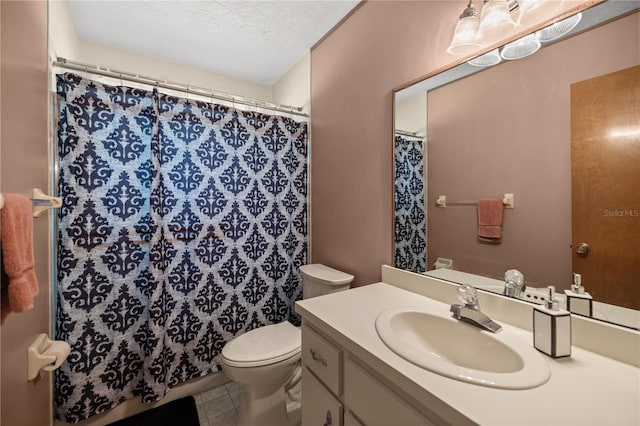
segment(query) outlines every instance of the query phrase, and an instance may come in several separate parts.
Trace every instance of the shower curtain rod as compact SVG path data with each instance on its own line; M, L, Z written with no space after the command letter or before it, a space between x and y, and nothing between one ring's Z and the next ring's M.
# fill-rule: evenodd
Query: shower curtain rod
M307 118L310 116L307 113L301 112L302 108L286 105L274 104L263 100L240 97L229 94L217 92L211 89L198 87L187 84L149 77L134 73L126 72L69 60L58 56L57 60L52 62L52 66L119 79L125 81L133 82L171 90L179 91L204 97L248 106L253 106L268 110L286 113Z
M411 132L398 129L395 129L395 133L404 136L412 137L416 138L423 139L425 138L417 134L417 132Z

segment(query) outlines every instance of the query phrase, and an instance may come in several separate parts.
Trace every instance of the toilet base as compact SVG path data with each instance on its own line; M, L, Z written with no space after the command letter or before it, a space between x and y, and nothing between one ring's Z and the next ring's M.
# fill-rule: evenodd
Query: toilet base
M282 386L275 392L269 387L263 388L252 386L243 385L243 391L241 396L238 421L237 426L299 426L301 423L301 368L299 364L295 370L293 375L284 386Z
M301 420L301 414L299 404L294 405L291 412L288 413L284 390L282 389L278 392L267 395L260 395L259 392L249 390L244 387L239 410L238 422L237 426L296 426L300 424Z

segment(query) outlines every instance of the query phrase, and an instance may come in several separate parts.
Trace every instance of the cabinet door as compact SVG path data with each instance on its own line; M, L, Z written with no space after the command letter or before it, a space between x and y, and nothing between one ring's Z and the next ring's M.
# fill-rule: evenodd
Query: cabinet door
M343 407L341 403L333 397L331 393L319 382L305 365L302 375L302 393L303 397L302 410L302 424L305 426L343 426Z
M344 415L344 426L364 426L360 421L356 419L354 415L351 414L353 413L347 412Z
M387 426L392 425L415 426L436 425L424 417L392 391L350 359L346 359L344 367L344 404L367 426Z

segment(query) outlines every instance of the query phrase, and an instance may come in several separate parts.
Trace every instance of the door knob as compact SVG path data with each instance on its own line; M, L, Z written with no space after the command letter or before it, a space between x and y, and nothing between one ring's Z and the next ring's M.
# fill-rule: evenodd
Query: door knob
M580 244L579 242L576 248L576 252L580 255L587 255L590 251L591 249L589 244L587 243L581 242Z

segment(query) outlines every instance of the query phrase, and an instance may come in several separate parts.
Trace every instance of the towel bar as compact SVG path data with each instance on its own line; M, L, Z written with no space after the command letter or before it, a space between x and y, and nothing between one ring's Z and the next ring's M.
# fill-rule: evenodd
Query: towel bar
M33 217L37 217L43 212L49 209L58 208L62 207L62 202L61 198L57 197L48 196L41 190L37 188L33 188L31 197L33 208Z
M60 208L62 205L62 200L57 197L52 197L45 194L38 188L32 189L32 194L31 199L33 207L33 217L37 217L44 211L54 208ZM4 197L2 193L0 193L0 211L4 205Z
M439 195L436 200L436 206L440 207L455 206L476 205L478 204L477 200L471 200L447 201L447 195ZM510 209L514 208L514 193L505 193L503 196L503 203L505 207Z

